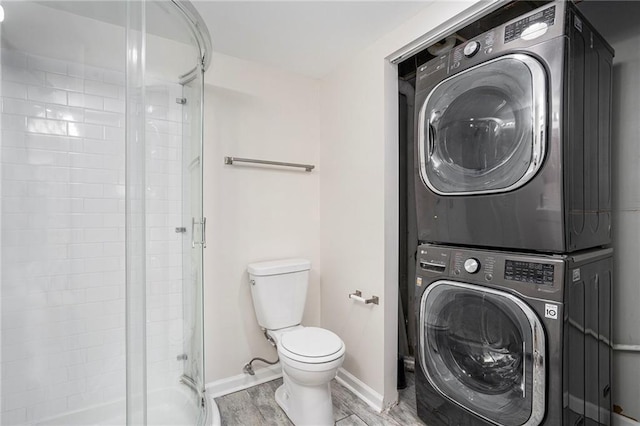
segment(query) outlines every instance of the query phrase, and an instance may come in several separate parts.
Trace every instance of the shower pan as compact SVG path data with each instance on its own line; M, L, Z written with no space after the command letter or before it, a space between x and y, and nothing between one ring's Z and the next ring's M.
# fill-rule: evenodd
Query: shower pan
M188 1L26 1L1 3L6 17L0 25L0 96L2 103L0 151L0 243L1 349L0 424L5 425L158 425L162 424L205 425L213 423L218 410L204 388L203 250L206 244L202 178L204 73L210 62L211 42L207 27Z

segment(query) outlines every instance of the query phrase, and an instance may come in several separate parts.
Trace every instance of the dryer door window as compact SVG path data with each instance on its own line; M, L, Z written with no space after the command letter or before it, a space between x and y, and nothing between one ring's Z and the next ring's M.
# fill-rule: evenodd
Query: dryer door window
M541 324L536 315L524 302L510 294L478 286L448 281L438 281L426 289L421 300L420 323L420 366L434 389L453 402L481 418L499 425L538 425L544 416L545 406L544 335Z
M545 153L546 109L546 75L540 63L531 57L521 54L512 54L489 61L454 75L443 81L432 90L422 106L419 115L419 131L420 173L425 184L434 192L443 195L461 195L506 192L520 187L532 178L539 169Z

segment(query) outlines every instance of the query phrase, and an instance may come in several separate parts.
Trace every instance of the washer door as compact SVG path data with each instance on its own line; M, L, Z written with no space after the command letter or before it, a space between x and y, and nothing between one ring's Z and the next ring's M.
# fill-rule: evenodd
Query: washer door
M531 179L539 169L544 158L546 147L546 75L541 64L532 57L522 54L511 54L483 63L454 75L436 85L420 108L418 132L421 177L425 184L434 192L441 195L462 195L496 193L510 191L523 185Z
M536 315L523 301L508 293L473 285L447 281L439 281L428 287L421 298L420 319L420 360L422 369L434 389L451 401L478 416L497 425L539 425L545 413L545 369L544 365L545 343L543 329Z

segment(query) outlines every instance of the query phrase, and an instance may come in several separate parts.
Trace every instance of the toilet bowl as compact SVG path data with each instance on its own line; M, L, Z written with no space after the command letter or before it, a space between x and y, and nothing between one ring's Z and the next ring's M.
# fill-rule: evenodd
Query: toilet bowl
M277 403L285 412L291 421L297 426L310 425L334 425L333 408L330 389L330 382L336 375L345 358L345 345L339 337L330 331L321 328L296 326L291 328L266 332L275 340L283 374L283 384L276 390L275 397Z
M303 327L301 321L306 300L310 262L304 259L285 259L273 261L248 264L249 280L256 316L259 324L276 345L283 374L283 384L275 392L275 400L296 426L321 426L334 424L330 384L344 360L346 348L340 337L328 330L316 327Z

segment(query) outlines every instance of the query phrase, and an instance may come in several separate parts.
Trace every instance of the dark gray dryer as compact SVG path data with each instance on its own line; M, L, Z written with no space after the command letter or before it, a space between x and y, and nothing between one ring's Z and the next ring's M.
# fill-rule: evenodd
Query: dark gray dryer
M419 241L426 242L562 253L608 244L610 240L611 209L610 114L611 107L612 49L568 1L551 3L474 38L419 67L416 80L416 195Z
M419 334L416 350L416 397L418 416L431 426L460 425L538 426L611 425L611 311L612 249L599 249L564 255L534 255L421 244L418 250L416 290L416 308Z

